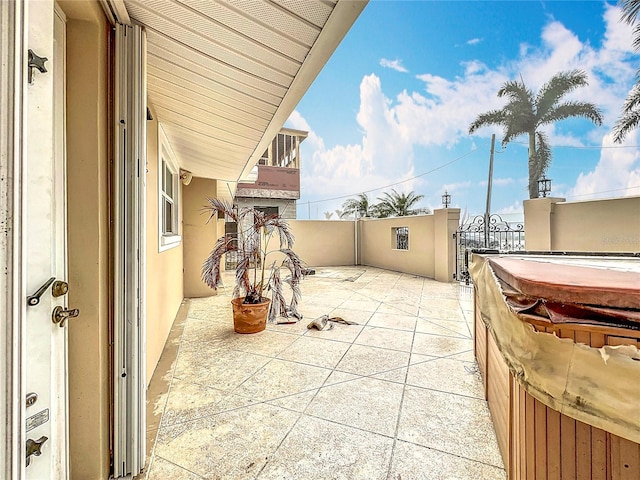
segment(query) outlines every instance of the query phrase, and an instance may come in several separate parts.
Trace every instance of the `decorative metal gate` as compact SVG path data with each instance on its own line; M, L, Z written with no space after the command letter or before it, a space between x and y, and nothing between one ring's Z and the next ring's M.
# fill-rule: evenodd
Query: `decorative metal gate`
M454 236L456 247L456 265L455 280L464 281L467 285L471 282L468 271L469 257L472 250L479 249L492 250L496 252L507 251L523 251L525 247L524 225L520 223L510 223L505 221L497 214L488 215L481 215L474 217L472 221L460 226Z

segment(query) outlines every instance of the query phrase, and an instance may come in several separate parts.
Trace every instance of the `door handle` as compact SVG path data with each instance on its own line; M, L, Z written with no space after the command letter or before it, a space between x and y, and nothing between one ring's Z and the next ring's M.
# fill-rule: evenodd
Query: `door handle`
M49 438L45 436L41 436L38 440L27 439L26 444L26 466L28 467L30 464L32 455L39 456L42 454L41 450L42 446Z
M67 319L77 317L79 314L79 309L71 309L67 310L60 306L56 306L52 313L52 319L53 323L59 325L60 327L64 327Z
M27 297L27 304L30 306L34 306L39 304L40 298L50 285L55 281L55 277L50 277L34 294Z

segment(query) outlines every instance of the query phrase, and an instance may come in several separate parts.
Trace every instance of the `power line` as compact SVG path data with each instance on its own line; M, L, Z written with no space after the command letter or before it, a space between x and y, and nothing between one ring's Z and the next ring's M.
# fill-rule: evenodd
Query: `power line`
M560 145L553 145L549 148L555 148L578 149L615 149L636 148L640 148L640 146L636 145L630 145L608 146L582 146ZM520 142L512 141L508 143L523 145L528 146L528 142Z
M304 202L304 203L311 204L321 203L348 198L361 193L363 194L370 193L375 191L384 189L398 185L424 176L432 173L452 164L464 158L478 150L477 146L471 150L463 155L428 171L404 180L376 188L331 198L319 200L311 201Z
M585 194L575 195L567 197L565 198L575 198L588 196L600 194L604 193L608 193L621 191L628 190L636 188L640 188L640 185L636 186L626 187L622 188L609 190L605 191L595 192Z

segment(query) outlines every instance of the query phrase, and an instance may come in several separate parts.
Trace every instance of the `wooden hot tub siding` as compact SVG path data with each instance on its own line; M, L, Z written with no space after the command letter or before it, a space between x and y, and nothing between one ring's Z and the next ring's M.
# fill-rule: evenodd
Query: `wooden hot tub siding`
M485 396L489 406L498 442L509 480L640 480L640 445L574 419L548 407L531 396L524 390L509 371L496 344L480 317L479 309L475 308L475 352L485 389ZM640 336L623 336L618 331L613 336L600 331L589 332L578 327L555 329L556 335L595 347L607 345L634 345L640 348ZM535 327L540 331L553 331L542 327Z

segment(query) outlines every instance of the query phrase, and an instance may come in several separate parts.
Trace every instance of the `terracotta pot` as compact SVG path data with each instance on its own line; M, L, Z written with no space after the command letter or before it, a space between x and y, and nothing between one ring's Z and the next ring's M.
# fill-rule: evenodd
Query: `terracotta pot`
M269 299L257 304L243 304L244 297L236 298L231 301L233 310L234 326L234 331L243 334L256 333L265 330L270 303Z

